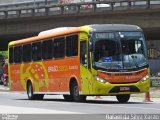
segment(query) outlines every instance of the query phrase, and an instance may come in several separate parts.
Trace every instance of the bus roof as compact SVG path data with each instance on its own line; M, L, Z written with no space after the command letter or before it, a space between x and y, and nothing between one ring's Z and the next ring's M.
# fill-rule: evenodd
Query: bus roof
M94 25L90 25L88 26L92 28L94 32L109 31L141 31L143 30L139 27L135 25L120 24L92 24Z
M39 36L48 35L46 34L50 35L48 34L54 34L56 32L61 32L72 29L73 28L75 27L60 27L58 28L53 29L40 32L38 35Z
M93 24L91 25L87 25L79 27L62 27L49 30L40 32L38 36L28 38L15 41L9 43L9 47L10 46L18 45L31 42L38 41L45 39L48 39L54 37L58 37L58 36L70 34L82 31L89 33L91 30L91 32L95 32L112 31L141 31L143 30L139 27L135 25L118 24Z
M31 42L39 41L44 39L48 39L53 37L57 37L63 35L65 35L78 32L80 31L80 27L64 27L66 28L58 29L57 28L55 29L49 30L41 32L40 32L38 36L36 36L28 38L23 39L10 42L9 45L10 46L18 45Z

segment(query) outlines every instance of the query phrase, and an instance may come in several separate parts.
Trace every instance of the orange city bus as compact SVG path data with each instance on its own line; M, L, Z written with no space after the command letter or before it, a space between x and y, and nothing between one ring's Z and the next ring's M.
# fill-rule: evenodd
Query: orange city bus
M127 102L129 99L131 94L148 92L150 87L149 68L147 57L146 47L144 35L142 29L135 25L115 24L97 24L93 25L89 25L78 27L63 27L41 32L38 36L10 42L9 45L9 73L10 89L13 91L25 92L26 90L29 99L43 99L44 95L59 94L63 95L65 100L70 101L85 101L87 96L107 96L105 95L115 96L119 102Z

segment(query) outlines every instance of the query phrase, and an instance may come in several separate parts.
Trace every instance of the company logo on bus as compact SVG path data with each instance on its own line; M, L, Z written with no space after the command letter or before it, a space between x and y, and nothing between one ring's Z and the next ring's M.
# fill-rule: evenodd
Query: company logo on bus
M71 70L77 70L78 68L78 66L76 65L70 66L64 65L60 65L62 66L49 66L48 68L48 72L57 72Z

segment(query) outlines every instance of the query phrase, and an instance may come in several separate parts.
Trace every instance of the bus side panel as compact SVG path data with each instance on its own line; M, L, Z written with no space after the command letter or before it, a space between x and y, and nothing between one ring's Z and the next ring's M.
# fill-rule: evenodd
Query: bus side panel
M33 87L34 92L69 92L69 83L70 79L74 77L77 81L80 87L79 75L80 77L79 64L79 57L75 57L71 58L68 58L56 60L50 60L42 62L35 62L27 64L21 64L21 68L20 69L20 65L15 67L15 64L13 69L13 66L11 70L15 72L11 72L11 79L13 79L14 80L12 85L14 89L12 90L22 90L22 91L26 90L26 86L27 80L31 80ZM21 73L19 74L17 76L17 73Z
M10 75L10 89L13 91L24 91L24 88L22 84L21 85L20 74L21 74L20 69L20 65L16 64L11 64L13 65L9 65L9 67L10 73L9 71Z
M81 80L82 86L82 93L83 95L87 95L91 94L93 87L92 89L93 81L93 77L91 73L87 68L82 65L81 64L80 69Z
M44 62L45 65L48 73L48 91L51 92L69 92L69 85L70 79L74 77L80 83L79 80L79 59L78 57L74 57L72 58L67 58L60 60L56 60Z
M39 92L40 90L43 91L47 91L46 84L45 86L45 81L42 81L46 79L48 75L44 65L43 66L42 62L30 62L32 63L21 64L21 84L23 85L24 89L26 88L27 80L30 80L32 84L33 88L33 89L35 92Z

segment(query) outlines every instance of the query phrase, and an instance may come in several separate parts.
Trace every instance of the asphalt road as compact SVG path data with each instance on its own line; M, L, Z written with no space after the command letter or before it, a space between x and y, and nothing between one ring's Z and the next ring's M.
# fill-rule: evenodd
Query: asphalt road
M131 98L129 102L124 104L119 104L115 98L116 97L109 97L111 96L103 97L101 98L103 99L95 99L95 97L88 97L86 102L84 103L80 103L68 102L64 101L63 97L60 95L46 95L43 100L39 100L41 101L36 100L32 101L27 99L27 95L23 93L11 92L2 92L1 90L0 95L0 114L10 113L13 114L31 114L29 113L36 114L43 114L41 113L48 114L97 114L122 114L120 113L127 114L142 114L140 113L147 114L153 114L160 113L160 100L155 102L143 102L142 99L135 98Z

